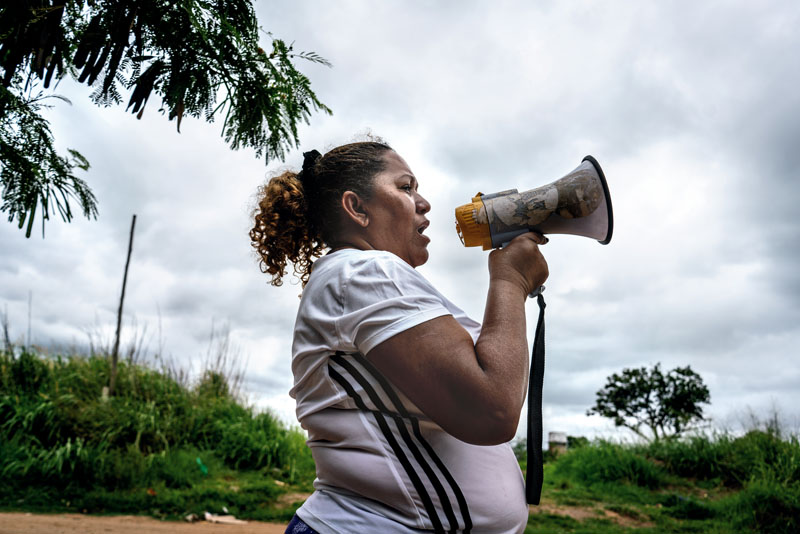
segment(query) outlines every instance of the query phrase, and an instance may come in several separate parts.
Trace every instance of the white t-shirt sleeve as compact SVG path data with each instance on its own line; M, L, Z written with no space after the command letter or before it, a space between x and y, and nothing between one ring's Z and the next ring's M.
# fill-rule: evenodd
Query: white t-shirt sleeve
M376 346L397 334L422 323L438 317L451 314L436 291L425 278L410 266L395 256L388 254L372 258L354 268L346 280L342 295L343 313L335 322L336 333L343 345L354 346L361 354L366 354Z

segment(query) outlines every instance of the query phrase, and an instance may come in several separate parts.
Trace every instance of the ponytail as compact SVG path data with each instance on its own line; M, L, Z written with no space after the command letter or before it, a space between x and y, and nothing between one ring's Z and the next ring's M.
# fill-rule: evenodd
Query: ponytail
M340 237L341 199L345 191L353 191L366 201L372 197L374 177L385 169L384 154L392 149L384 142L369 141L342 145L321 156L316 150L304 153L303 169L299 174L289 171L274 177L257 191L258 204L254 212L254 225L249 234L251 243L258 256L261 271L272 276L271 285L280 286L286 273L287 261L294 263L294 272L305 286L309 279L313 261L322 255L326 247L335 245Z
M313 261L321 255L325 247L321 239L310 231L307 206L302 184L297 174L290 171L272 178L267 184L260 187L258 194L259 202L254 214L255 223L249 234L251 242L259 257L259 266L262 272L272 276L271 285L282 286L282 278L286 273L287 260L294 264L294 272L300 279L304 287L308 281Z

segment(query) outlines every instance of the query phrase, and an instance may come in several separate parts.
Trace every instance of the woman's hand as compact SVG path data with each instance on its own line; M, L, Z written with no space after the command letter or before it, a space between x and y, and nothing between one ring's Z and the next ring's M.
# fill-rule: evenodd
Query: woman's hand
M543 285L549 274L547 263L539 250L539 246L548 242L547 238L535 232L528 232L517 237L504 247L491 252L489 256L489 273L491 282L508 282L520 288L526 296L536 289Z

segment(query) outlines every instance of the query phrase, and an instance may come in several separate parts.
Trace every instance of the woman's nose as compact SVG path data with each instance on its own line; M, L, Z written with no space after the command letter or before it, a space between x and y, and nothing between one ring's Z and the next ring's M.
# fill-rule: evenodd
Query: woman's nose
M417 201L416 203L417 207L417 211L423 214L429 212L431 208L430 204L425 198L418 194L417 195Z

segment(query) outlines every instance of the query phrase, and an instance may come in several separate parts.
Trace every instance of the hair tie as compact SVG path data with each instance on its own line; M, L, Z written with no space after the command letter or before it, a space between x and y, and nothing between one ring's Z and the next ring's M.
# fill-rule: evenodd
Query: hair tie
M315 173L314 172L314 167L317 161L321 156L320 152L316 150L311 150L311 151L303 153L304 159L302 167L301 175L301 179L305 181L312 177Z

